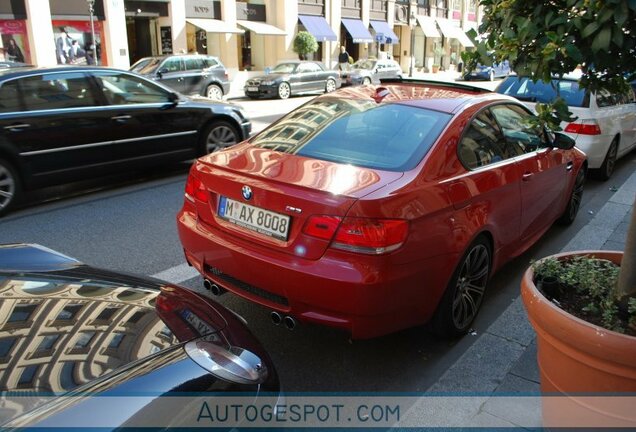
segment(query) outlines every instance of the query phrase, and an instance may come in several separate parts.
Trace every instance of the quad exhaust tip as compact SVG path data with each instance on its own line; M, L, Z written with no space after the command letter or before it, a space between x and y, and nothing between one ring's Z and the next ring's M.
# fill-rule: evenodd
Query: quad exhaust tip
M274 325L280 325L282 322L288 330L293 330L297 324L296 320L290 316L282 316L279 312L273 311L270 316Z
M214 283L208 279L204 279L204 287L210 291L212 295L217 296L219 296L225 293L226 291L225 289Z

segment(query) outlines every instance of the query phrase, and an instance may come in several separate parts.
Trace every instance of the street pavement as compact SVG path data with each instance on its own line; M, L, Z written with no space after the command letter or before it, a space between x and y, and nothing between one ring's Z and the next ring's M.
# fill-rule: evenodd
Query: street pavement
M537 428L542 427L540 398L534 397L506 398L504 404L499 396L515 395L536 396L540 393L538 368L536 358L536 336L529 322L519 295L501 315L441 377L425 392L429 395L446 394L477 394L483 397L468 410L465 404L460 411L452 407L442 407L438 412L451 416L435 420L449 426L510 428L514 427ZM580 250L624 250L628 228L636 195L636 168L627 180L583 228L578 231L561 252ZM404 420L418 424L432 424L431 413L421 408L428 403L425 396L406 413Z

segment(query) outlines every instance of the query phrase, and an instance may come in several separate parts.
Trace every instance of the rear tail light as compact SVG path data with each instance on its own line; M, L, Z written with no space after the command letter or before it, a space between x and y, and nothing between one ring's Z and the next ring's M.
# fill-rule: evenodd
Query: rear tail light
M404 220L363 218L328 216L311 216L303 228L304 233L311 236L327 240L333 239L331 247L342 250L359 253L377 255L391 252L399 248L405 242L408 232L408 222Z
M191 172L188 177L185 187L185 198L192 202L196 199L206 203L210 200L207 192L201 180L197 177Z
M565 132L576 134L589 135L600 135L601 131L600 127L595 120L580 120L574 123L570 123L565 127Z

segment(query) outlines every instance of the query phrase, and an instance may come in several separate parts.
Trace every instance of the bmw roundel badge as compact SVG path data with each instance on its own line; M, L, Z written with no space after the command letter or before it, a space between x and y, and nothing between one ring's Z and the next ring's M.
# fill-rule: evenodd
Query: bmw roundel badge
M250 187L246 185L242 187L242 194L245 200L250 200L252 197L252 191Z

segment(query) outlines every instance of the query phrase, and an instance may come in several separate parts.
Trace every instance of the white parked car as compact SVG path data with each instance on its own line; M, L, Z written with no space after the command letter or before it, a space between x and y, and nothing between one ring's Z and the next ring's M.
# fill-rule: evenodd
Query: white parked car
M594 170L600 179L607 180L613 173L616 160L636 148L636 104L634 92L631 88L626 94L613 94L606 91L591 93L579 88L578 81L579 75L573 75L554 80L550 83L540 81L533 83L531 79L512 76L505 79L495 90L499 93L509 95L517 98L533 110L536 103L545 103L553 101L557 95L557 86L560 95L568 104L570 110L577 119L571 123L563 122L561 127L565 133L575 139L577 147L587 154L589 167Z

